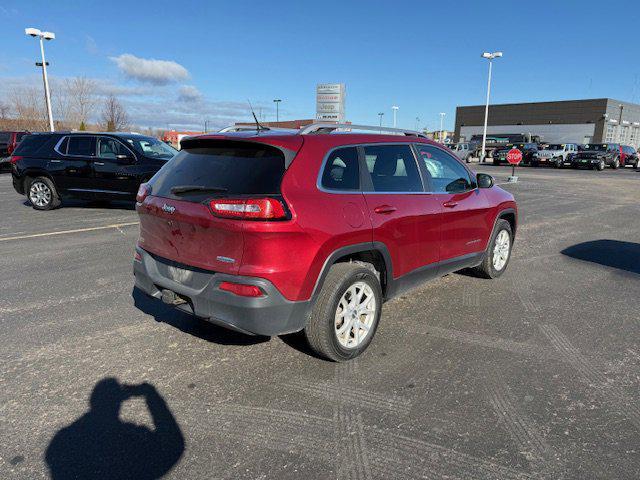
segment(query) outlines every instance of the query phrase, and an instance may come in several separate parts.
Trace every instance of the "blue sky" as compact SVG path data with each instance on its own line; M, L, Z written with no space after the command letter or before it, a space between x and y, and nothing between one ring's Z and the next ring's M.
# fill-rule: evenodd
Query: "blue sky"
M486 86L487 65L480 52L502 50L505 56L494 64L492 103L607 97L640 102L640 1L488 1L482 2L376 1L210 1L206 2L84 1L0 1L0 102L14 86L40 82L39 72L33 64L39 53L36 41L25 36L24 27L31 26L55 32L58 38L46 45L52 78L87 76L100 82L102 93L116 92L128 107L133 121L144 126L199 126L207 118L214 126L247 119L246 99L250 99L267 121L274 116L272 98L282 98L281 118L312 118L315 112L315 84L322 82L344 82L347 86L347 118L353 122L378 124L377 112L384 111L386 125L392 121L391 105L399 105L398 126L412 129L418 116L422 127L439 128L439 112L447 112L445 127L453 128L456 105L483 104Z

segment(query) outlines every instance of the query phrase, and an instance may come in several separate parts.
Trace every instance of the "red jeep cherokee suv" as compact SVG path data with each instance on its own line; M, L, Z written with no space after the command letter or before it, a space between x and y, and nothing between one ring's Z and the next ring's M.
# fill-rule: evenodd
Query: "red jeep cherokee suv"
M427 280L470 266L483 276L494 279L507 268L516 229L517 211L513 196L496 185L488 174L475 175L448 150L414 132L389 131L384 134L340 133L336 125L316 124L297 131L229 131L182 140L182 151L139 189L136 207L140 217L140 235L134 259L135 284L138 289L178 308L218 324L241 332L270 336L303 330L311 347L320 355L335 361L351 359L366 349L375 334L383 302ZM348 126L354 129L381 128Z

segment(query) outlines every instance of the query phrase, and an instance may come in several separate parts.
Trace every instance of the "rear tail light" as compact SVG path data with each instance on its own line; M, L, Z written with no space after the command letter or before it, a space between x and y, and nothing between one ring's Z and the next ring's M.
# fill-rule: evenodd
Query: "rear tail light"
M138 262L142 262L142 258L141 254L137 251L135 251L134 254L134 261Z
M286 218L286 212L284 206L280 200L273 198L256 198L252 199L215 199L210 202L210 207L213 214L220 217L227 218L248 219L269 220Z
M11 156L9 161L10 161L11 164L15 164L15 163L23 158L22 156Z
M249 297L259 297L264 296L264 293L258 286L252 285L241 284L229 282L223 282L219 285L219 289L221 290L230 292L240 296Z
M139 203L142 203L150 193L150 189L148 185L146 183L142 183L139 187L136 197L136 201Z
M15 145L13 144L9 144L7 148L7 151L10 156L15 149Z

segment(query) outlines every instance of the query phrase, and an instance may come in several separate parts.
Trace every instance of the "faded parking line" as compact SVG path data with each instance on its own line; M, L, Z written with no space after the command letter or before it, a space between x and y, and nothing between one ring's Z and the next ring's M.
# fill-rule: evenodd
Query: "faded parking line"
M0 242L33 238L78 233L102 230L109 229L119 229L122 227L137 225L140 223L138 222L129 222L123 223L113 224L95 227L90 227L78 229L59 231L31 234L8 237L0 238Z

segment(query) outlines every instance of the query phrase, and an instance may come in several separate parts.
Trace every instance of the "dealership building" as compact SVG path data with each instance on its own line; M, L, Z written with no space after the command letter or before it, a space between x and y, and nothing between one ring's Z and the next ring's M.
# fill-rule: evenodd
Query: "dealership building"
M637 148L640 144L640 105L608 98L594 99L489 105L487 134L528 134L540 136L541 141L551 143L618 143L631 145ZM469 141L473 135L482 134L485 110L485 105L457 107L454 137L455 141Z

